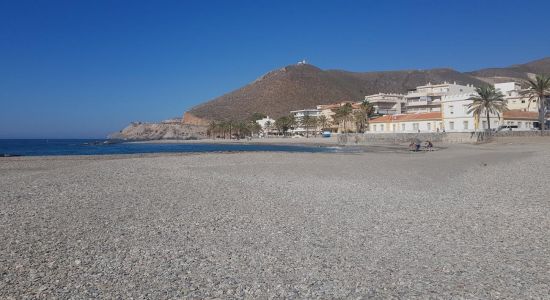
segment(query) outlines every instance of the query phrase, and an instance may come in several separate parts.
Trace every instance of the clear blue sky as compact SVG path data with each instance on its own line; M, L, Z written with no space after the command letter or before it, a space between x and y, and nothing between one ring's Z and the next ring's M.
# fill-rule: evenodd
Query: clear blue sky
M493 66L505 66L550 56L549 20L550 4L548 0L488 1L241 1L54 1L0 0L0 138L59 138L102 137L125 126L132 120L154 121L180 115L188 108L244 85L270 70L293 63L304 58L321 68L362 71L450 67L463 71Z

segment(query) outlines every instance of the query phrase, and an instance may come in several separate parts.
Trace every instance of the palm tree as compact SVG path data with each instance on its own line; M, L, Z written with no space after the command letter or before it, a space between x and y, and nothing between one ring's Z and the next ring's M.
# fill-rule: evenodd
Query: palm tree
M271 128L273 124L272 125L271 121L266 121L264 125L265 133L268 138L269 134Z
M321 115L317 118L318 124L321 128L321 131L325 130L329 125L330 127L330 123L328 119L325 115Z
M530 79L528 82L529 86L525 93L525 94L529 96L529 107L532 100L537 99L538 104L539 118L539 126L542 134L545 127L545 120L546 110L548 98L547 98L550 94L550 76L544 75L537 75L535 80Z
M353 109L351 103L347 103L334 110L335 113L333 117L338 123L342 122L343 124L343 132L346 133L346 123L350 120Z
M309 136L309 128L315 126L317 123L317 118L308 114L305 114L300 120L300 125L304 127L306 130L306 138L310 137Z
M363 123L364 128L368 128L369 119L374 115L375 111L374 105L369 102L368 100L365 100L361 103L360 107L361 111L363 111L366 116L365 121L364 125Z
M491 129L490 124L490 114L496 114L500 119L500 113L507 110L507 106L502 93L494 88L494 86L484 86L480 87L477 87L476 90L477 95L468 99L474 101L468 105L468 113L473 113L476 118L480 119L484 112L485 113L488 126L488 131L492 130Z
M207 130L207 134L210 138L214 137L215 139L215 134L218 129L218 123L214 121L211 121L209 125Z
M294 117L288 116L284 116L279 118L275 121L275 126L279 132L282 132L284 136L285 134L294 124Z

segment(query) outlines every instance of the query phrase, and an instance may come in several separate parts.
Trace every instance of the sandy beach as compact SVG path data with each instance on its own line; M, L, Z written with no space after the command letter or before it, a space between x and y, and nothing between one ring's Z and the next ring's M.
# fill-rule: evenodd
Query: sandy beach
M237 153L40 157L0 158L0 298L233 298L428 298L507 299L548 298L550 289L550 207L548 181L550 166L550 142L545 138L529 144L524 140L478 145L450 145L439 151L414 153L376 149L362 153Z

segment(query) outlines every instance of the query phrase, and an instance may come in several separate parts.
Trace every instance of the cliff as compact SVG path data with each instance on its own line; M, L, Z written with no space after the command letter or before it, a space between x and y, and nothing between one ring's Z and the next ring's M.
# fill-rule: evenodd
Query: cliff
M195 139L205 137L207 127L198 125L184 124L179 120L176 121L172 120L168 120L158 123L151 123L133 122L122 130L109 136L110 139L137 140L150 140L173 139Z

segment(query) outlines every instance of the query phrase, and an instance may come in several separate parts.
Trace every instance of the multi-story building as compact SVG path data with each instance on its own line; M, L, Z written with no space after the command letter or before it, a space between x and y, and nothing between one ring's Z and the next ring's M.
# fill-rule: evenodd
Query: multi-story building
M417 87L416 89L410 91L405 95L406 105L406 113L432 112L437 112L441 111L442 97L446 95L461 94L473 92L476 90L472 85L461 85L454 83L445 83L432 85L434 84L429 83L426 85Z
M405 106L405 95L399 94L393 94L379 93L377 94L365 96L365 101L367 101L373 105L376 114L385 115L389 115L400 114L404 112Z
M508 82L504 83L497 83L494 85L496 90L500 91L504 96L505 101L506 99L508 110L534 111L538 111L538 99L530 99L530 97L524 94L525 90L521 87L520 83L514 82Z
M318 109L304 109L302 110L291 111L290 114L295 117L296 123L295 127L289 131L293 134L299 134L303 135L307 132L311 133L317 131L317 126L314 126L306 128L303 123L302 120L303 120L305 116L313 117L316 118L320 116L321 111Z
M472 98L477 94L475 93L464 93L460 94L453 94L442 96L442 117L444 121L443 129L448 132L469 132L482 130L489 128L485 115L478 120L474 117L473 112L469 112L470 106L473 102ZM501 122L500 116L495 114L490 114L489 119L491 128L497 128Z

